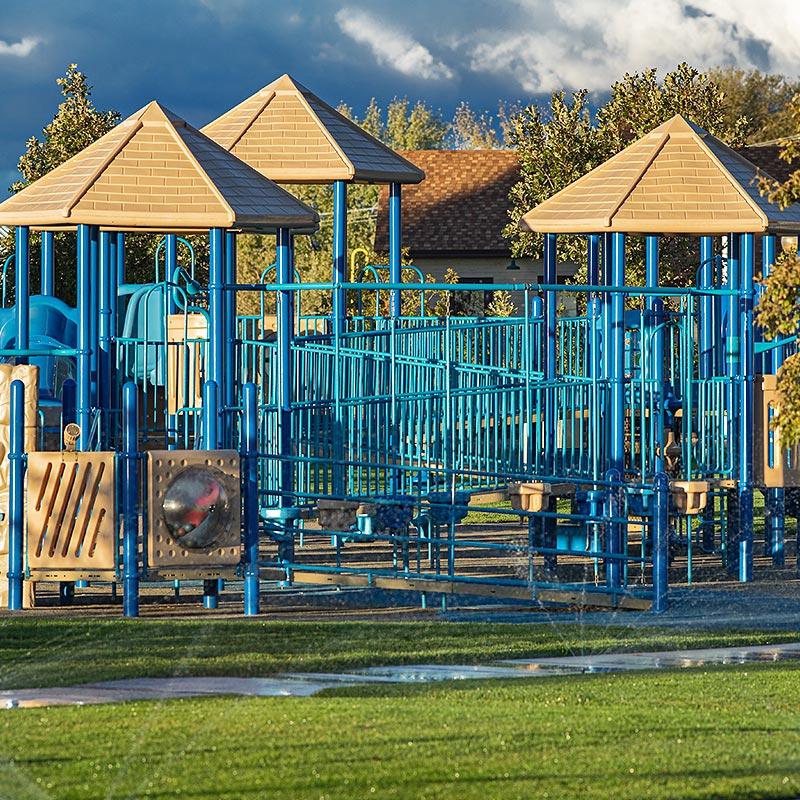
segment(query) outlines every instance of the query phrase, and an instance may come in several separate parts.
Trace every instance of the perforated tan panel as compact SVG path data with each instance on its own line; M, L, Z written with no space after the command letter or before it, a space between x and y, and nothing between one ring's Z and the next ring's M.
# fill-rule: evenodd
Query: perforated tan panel
M7 456L10 443L10 385L15 380L22 380L25 390L25 425L24 444L26 452L30 453L37 448L38 375L38 366L0 364L0 508L2 515L0 522L0 598L0 606L6 606L8 582L5 578L8 571L8 511L9 489L9 462ZM26 607L33 604L33 591L30 583L26 581L23 600Z
M63 453L39 452L29 454L27 477L28 496L27 509L27 558L31 573L40 579L99 579L113 575L118 544L115 527L115 453L109 452Z
M233 569L241 561L241 507L239 454L234 450L192 451L149 451L148 457L147 495L148 499L148 523L147 552L148 570L164 576L187 577L216 577L222 574L221 568ZM225 489L228 494L230 508L223 532L210 549L191 550L183 547L171 534L163 515L163 504L167 490L176 477L188 468L198 466L215 467L226 479Z

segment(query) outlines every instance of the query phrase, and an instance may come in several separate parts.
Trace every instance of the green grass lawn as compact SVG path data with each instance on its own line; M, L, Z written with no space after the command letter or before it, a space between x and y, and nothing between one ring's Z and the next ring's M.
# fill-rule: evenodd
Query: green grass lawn
M800 794L800 668L781 664L755 667L534 679L516 682L472 682L444 685L375 687L333 691L313 698L220 698L76 708L31 709L0 712L0 796L7 798L192 798L198 800L369 798L488 800L495 798L628 799L657 798L787 798Z
M764 644L797 639L796 632L775 633L673 630L556 624L547 625L429 622L312 622L245 620L183 620L57 619L24 616L0 618L0 688L12 688L62 685L141 676L204 675L258 676L290 671L339 671L363 666L427 662L442 663L478 663L500 658L566 655L627 649L658 650L733 644Z

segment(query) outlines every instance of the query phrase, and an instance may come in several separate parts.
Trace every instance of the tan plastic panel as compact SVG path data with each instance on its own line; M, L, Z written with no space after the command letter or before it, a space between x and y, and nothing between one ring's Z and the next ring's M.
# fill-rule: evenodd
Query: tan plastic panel
M83 223L125 229L158 229L162 232L229 227L247 230L272 230L281 226L305 230L317 229L317 213L153 100L78 154L0 205L0 225L64 226Z
M0 364L0 508L2 515L0 522L0 588L0 606L6 606L8 584L6 577L8 570L8 511L9 489L9 462L7 456L10 443L10 385L15 380L22 380L25 390L25 423L24 444L26 452L30 453L37 449L38 396L38 366ZM24 584L23 604L27 607L33 606L33 586L27 580Z
M205 342L196 340L208 339L208 325L205 315L194 313L172 314L168 316L168 378L167 385L170 389L168 397L168 413L172 415L184 408L198 408L202 406L202 369L203 357L206 346Z
M780 442L780 428L771 428L771 422L776 418L778 399L777 376L773 375L756 376L754 396L755 415L754 449L754 481L757 486L769 488L795 487L800 486L800 448L782 448Z
M157 574L179 577L216 577L220 575L220 568L232 568L239 564L241 559L241 528L240 465L239 454L232 450L203 451L199 450L177 451L149 451L148 456L147 490L148 506L148 526L147 547L148 569ZM230 499L230 515L223 535L215 546L207 550L189 550L182 547L171 535L162 515L162 507L164 496L172 481L186 468L205 465L214 467L230 478L226 486Z
M93 579L108 578L114 573L118 548L115 520L115 454L111 452L40 452L29 454L27 476L27 560L32 574L41 579L48 577L54 579L69 575L73 579Z

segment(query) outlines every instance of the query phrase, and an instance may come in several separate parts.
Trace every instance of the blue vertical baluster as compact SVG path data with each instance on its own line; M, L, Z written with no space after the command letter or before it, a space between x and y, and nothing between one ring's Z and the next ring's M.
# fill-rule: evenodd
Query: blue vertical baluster
M138 510L139 468L138 435L138 398L136 384L129 381L123 386L122 405L122 456L125 471L122 487L123 535L123 612L126 617L137 617L139 613L139 569L138 548L139 526L140 520Z
M28 350L30 346L29 330L30 326L29 269L29 228L25 226L17 226L15 234L16 243L15 278L16 347L20 351ZM17 363L28 364L27 354L17 358Z
M22 610L24 568L23 570L23 544L25 507L24 498L24 472L25 468L24 435L25 416L24 401L24 386L21 380L13 380L10 387L10 445L8 454L9 466L9 478L8 533L9 537L8 574L8 610Z
M50 231L41 231L41 258L40 293L45 296L55 296L54 268L54 232Z
M258 399L257 388L254 383L246 383L243 388L243 441L242 462L244 471L243 492L244 522L244 615L249 616L258 615L260 608L258 551L259 543L258 453L257 433L258 427Z
M389 189L389 284L399 285L402 279L401 254L401 183L391 183ZM401 291L398 287L390 290L390 317L397 318L401 317Z
M91 357L92 349L91 330L92 308L91 304L92 296L91 286L92 282L90 254L90 226L81 224L77 230L77 286L78 324L77 341L78 345L77 366L77 422L80 427L79 450L85 451L90 449L92 403L91 390Z

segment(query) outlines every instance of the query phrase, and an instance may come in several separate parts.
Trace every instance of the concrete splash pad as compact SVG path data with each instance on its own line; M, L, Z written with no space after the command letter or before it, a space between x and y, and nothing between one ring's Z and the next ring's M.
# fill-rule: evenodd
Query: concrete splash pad
M65 705L83 705L113 703L137 700L166 700L200 696L307 697L329 688L375 684L420 684L443 681L487 679L515 679L600 673L617 673L629 671L692 668L800 660L800 642L783 644L654 652L585 655L531 659L502 660L488 665L414 665L374 667L343 673L294 673L266 678L198 677L142 678L94 683L69 687L5 690L0 692L0 708L23 708Z

